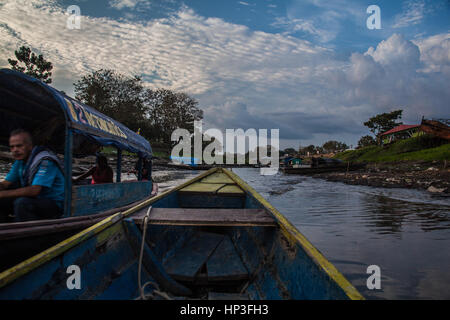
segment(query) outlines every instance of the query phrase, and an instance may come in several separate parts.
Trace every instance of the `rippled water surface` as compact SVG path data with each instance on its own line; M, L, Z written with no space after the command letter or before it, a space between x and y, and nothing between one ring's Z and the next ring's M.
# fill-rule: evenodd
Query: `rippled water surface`
M232 169L237 174L263 196L293 223L355 287L368 299L450 299L450 199L437 197L424 191L404 189L373 188L364 186L355 186L295 175L260 176L258 169ZM369 265L378 265L381 269L381 290L369 290L365 284L369 276L366 272Z

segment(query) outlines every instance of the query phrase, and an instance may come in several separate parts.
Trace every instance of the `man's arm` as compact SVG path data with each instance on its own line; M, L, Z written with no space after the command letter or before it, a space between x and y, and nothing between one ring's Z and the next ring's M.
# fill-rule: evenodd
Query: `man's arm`
M17 189L0 191L0 199L3 198L8 198L29 197L35 197L39 195L42 190L42 186L27 186L29 187L19 188Z
M0 191L9 189L13 183L9 181L5 180L1 182L0 183Z

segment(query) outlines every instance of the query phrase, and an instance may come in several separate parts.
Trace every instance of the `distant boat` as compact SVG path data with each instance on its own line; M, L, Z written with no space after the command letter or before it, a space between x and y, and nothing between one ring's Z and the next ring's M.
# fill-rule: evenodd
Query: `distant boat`
M307 299L365 299L347 279L278 211L234 173L222 168L214 168L167 192L108 218L70 238L7 270L0 274L0 299L118 299L155 298L227 300L248 299L252 300ZM74 266L81 270L81 284L78 290L69 290L68 268Z
M447 140L450 140L450 120L446 119L447 120L429 120L423 119L420 128L422 131Z
M354 171L363 169L366 167L366 163L343 163L338 165L325 165L321 166L321 165L313 167L289 167L281 168L282 171L287 174L313 175L316 174L332 172L339 172Z

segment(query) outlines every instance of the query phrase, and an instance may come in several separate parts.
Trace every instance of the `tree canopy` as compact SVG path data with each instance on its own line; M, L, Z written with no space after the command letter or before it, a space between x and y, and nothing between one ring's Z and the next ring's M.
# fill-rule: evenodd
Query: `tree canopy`
M145 101L146 117L149 122L149 128L153 136L158 136L163 143L168 145L171 144L171 133L178 128L183 128L193 132L194 120L201 120L203 117L203 111L198 108L198 102L194 99L184 93L176 93L166 89L158 89L156 90L147 90L145 94Z
M76 98L77 99L122 123L131 129L137 131L140 124L144 122L144 114L145 110L143 100L143 86L140 77L126 77L111 70L98 70L84 77L74 84L75 88Z
M358 147L360 148L372 145L376 145L376 141L372 136L368 135L362 137L361 138L358 142Z
M128 77L111 70L102 69L85 76L74 84L77 99L122 123L134 131L140 130L142 135L153 142L159 142L168 147L172 146L171 135L176 128L183 128L193 132L194 120L202 120L203 112L197 106L197 101L184 93L178 93L165 89L152 90L145 88L140 77Z
M51 76L53 67L52 63L44 59L43 55L38 56L34 53L33 53L29 47L22 46L14 52L17 60L8 59L9 64L11 65L13 70L19 71L38 79L48 84L52 82Z
M403 110L397 110L389 113L385 113L377 115L369 119L369 120L363 124L367 126L374 135L377 136L382 133L392 129L397 126L402 124L402 122L396 122L396 120L401 119Z
M345 143L332 140L324 143L322 147L324 151L330 153L332 152L343 151L349 148Z

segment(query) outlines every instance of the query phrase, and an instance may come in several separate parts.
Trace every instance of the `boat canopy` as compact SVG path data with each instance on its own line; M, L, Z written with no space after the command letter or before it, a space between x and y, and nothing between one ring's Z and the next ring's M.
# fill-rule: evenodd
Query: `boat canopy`
M111 146L137 154L142 158L149 158L152 154L150 143L146 139L115 120L51 87L41 81L19 72L8 69L0 69L0 144L8 145L9 136L11 131L18 128L29 130L32 134L36 145L45 145L60 153L64 153L66 141L66 128L73 132L73 142L72 147L74 156L85 156L95 154L103 146Z

